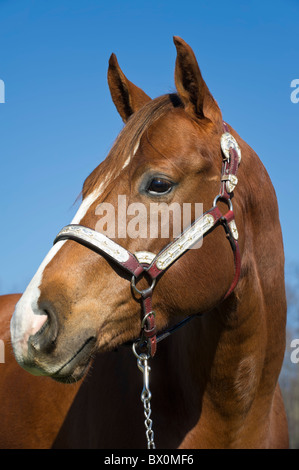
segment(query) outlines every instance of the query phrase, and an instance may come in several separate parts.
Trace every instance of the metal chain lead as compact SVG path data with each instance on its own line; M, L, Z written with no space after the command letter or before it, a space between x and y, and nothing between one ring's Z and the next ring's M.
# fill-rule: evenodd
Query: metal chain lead
M141 395L141 400L143 404L144 408L144 412L145 420L144 422L146 431L147 447L149 449L155 449L154 436L154 432L152 428L153 422L151 418L150 419L151 413L151 406L150 401L152 396L149 387L149 373L151 369L148 364L148 359L150 358L146 354L142 354L138 355L136 351L135 344L133 344L133 351L137 359L137 364L139 369L143 374L143 389Z

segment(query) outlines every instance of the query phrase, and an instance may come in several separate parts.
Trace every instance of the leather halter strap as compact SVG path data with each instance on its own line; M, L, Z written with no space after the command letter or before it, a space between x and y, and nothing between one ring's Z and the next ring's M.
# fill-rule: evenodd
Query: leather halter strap
M231 199L232 193L237 183L236 173L240 162L240 150L235 140L227 130L226 124L224 124L225 133L221 136L221 145L224 156L222 168L220 192L214 200L212 208L197 219L174 241L162 249L156 256L146 252L138 252L133 254L104 235L84 226L72 224L63 228L54 240L54 244L62 240L73 240L85 246L99 254L105 255L127 272L132 275L132 289L141 296L143 315L139 345L146 345L148 355L153 357L156 351L157 341L161 340L190 319L189 317L167 331L161 334L158 340L155 319L155 313L152 308L152 295L156 280L164 271L218 225L223 225L234 255L234 264L235 268L234 277L224 299L228 297L234 290L239 280L241 267L241 260L238 242L238 236ZM149 278L151 283L147 289L139 290L136 286L135 282L143 273ZM217 200L223 200L229 205L229 211L223 216L217 205Z

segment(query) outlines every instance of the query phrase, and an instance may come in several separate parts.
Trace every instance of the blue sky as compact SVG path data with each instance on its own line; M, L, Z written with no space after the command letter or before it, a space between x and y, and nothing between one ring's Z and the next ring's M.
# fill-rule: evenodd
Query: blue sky
M0 294L23 291L50 247L57 232L70 221L79 206L74 204L85 178L105 157L123 124L111 101L106 79L108 59L112 52L116 53L120 64L128 78L154 97L174 90L175 49L171 37L178 34L189 43L195 52L205 80L220 106L224 117L254 149L265 164L277 192L288 267L299 264L298 235L299 221L296 213L299 170L299 105L291 102L291 81L299 78L299 53L298 34L299 2L294 0L274 1L187 1L115 1L0 0L0 77L5 83L5 103L0 105L0 165L1 203L0 260Z

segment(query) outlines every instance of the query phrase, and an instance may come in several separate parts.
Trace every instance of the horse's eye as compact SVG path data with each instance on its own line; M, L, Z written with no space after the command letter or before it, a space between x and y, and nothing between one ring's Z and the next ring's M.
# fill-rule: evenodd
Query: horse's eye
M160 194L160 195L168 193L172 188L173 184L169 181L165 179L157 177L153 178L147 188L147 191L151 194Z

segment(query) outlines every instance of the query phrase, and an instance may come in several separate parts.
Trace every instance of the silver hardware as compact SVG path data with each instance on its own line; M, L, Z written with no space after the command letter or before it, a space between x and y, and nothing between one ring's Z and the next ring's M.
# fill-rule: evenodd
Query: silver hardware
M141 324L141 329L143 329L144 328L145 322L150 315L153 315L155 318L156 314L155 311L151 310L153 311L148 312L143 318Z
M233 221L229 222L229 226L233 237L235 240L238 240L238 236L239 237L237 228L235 220L231 220Z
M228 174L230 175L223 175L223 178L222 176L221 181L226 181L226 189L228 193L229 193L233 192L235 188L238 183L238 177L232 174Z
M213 208L217 206L217 203L219 199L223 199L222 198L221 194L218 194L215 198L213 202ZM228 203L229 207L229 210L232 211L233 211L233 205L231 199L224 199L224 201Z
M149 289L153 290L154 287L156 282L156 279L153 279L150 287L144 290L140 290L136 287L135 280L136 279L134 275L133 274L131 281L131 285L135 293L142 295L147 289Z
M144 251L139 251L134 253L135 256L139 262L139 263L143 264L143 263L147 264L151 264L151 263L154 259L156 255L150 252Z
M224 155L224 159L229 161L230 158L229 151L230 148L234 148L236 151L238 155L239 159L239 165L241 161L241 150L237 142L233 136L228 132L226 132L222 134L221 139L221 148Z
M148 364L149 356L143 353L139 355L136 351L136 343L132 345L133 352L137 359L137 365L139 369L143 375L143 387L141 395L141 400L143 404L144 408L144 413L145 419L144 424L145 424L147 444L147 449L155 449L154 436L154 432L152 428L153 422L151 418L151 406L150 401L152 396L149 387L149 374L151 369Z

